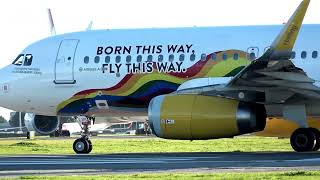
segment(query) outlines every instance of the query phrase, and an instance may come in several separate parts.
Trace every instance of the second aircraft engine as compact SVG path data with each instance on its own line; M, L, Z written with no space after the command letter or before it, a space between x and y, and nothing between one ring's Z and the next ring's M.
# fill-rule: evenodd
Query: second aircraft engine
M36 115L32 113L26 113L24 118L26 127L30 131L34 131L42 135L46 135L50 134L55 131L58 127L60 122L59 123L59 119L55 116L48 116Z
M240 101L217 97L197 95L183 95L171 94L169 95L164 95L153 98L149 105L148 112L150 126L156 136L163 138L171 139L192 140L211 139L232 137L238 135L261 131L265 128L266 122L266 111L264 105L241 102Z

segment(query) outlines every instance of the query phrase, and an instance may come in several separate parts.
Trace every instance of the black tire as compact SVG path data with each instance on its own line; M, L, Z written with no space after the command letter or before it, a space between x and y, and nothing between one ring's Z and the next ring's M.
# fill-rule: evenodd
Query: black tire
M315 135L316 139L316 143L313 149L311 150L314 151L318 151L320 148L320 131L318 129L314 128L309 128Z
M314 132L308 128L299 128L295 130L291 136L290 141L292 147L295 151L299 152L303 152L312 151L314 148L316 144L316 136Z
M73 144L73 150L78 154L86 154L90 153L88 152L90 145L89 147L89 143L87 139L83 138L78 138L80 139L76 139Z
M88 155L92 150L93 148L92 143L89 139L88 141L89 145L88 152L87 151Z

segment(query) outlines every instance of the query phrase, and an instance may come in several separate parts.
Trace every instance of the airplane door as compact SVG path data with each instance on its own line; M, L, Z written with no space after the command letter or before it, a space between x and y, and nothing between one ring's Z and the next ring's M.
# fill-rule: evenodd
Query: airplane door
M55 63L55 78L54 83L57 84L74 84L77 82L74 78L74 59L77 47L79 40L73 39L67 39L62 41L61 42L59 48L59 49Z
M247 59L251 61L252 61L258 58L259 56L259 48L257 47L249 47L247 50Z

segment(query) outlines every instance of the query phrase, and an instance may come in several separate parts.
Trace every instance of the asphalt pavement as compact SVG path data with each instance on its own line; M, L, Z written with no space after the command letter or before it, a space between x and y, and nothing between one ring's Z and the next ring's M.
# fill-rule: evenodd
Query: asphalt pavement
M238 152L227 153L142 153L112 154L96 155L92 154L88 155L38 155L0 156L0 177L7 176L14 176L40 174L55 175L80 174L128 173L155 172L234 172L280 171L299 170L320 170L320 152L303 153L289 152L258 152L254 153Z

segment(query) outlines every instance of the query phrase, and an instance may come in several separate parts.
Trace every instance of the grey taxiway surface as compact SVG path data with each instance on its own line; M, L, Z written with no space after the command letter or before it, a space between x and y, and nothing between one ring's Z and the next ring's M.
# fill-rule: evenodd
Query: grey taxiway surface
M91 174L114 173L129 173L152 172L182 172L186 171L191 172L223 172L228 171L233 172L238 171L242 172L259 171L314 170L320 170L320 153L316 152L308 153L282 152L270 152L242 153L157 153L135 154L117 154L95 155L38 155L16 156L0 156L0 176L10 176L38 174L60 175L71 174Z

